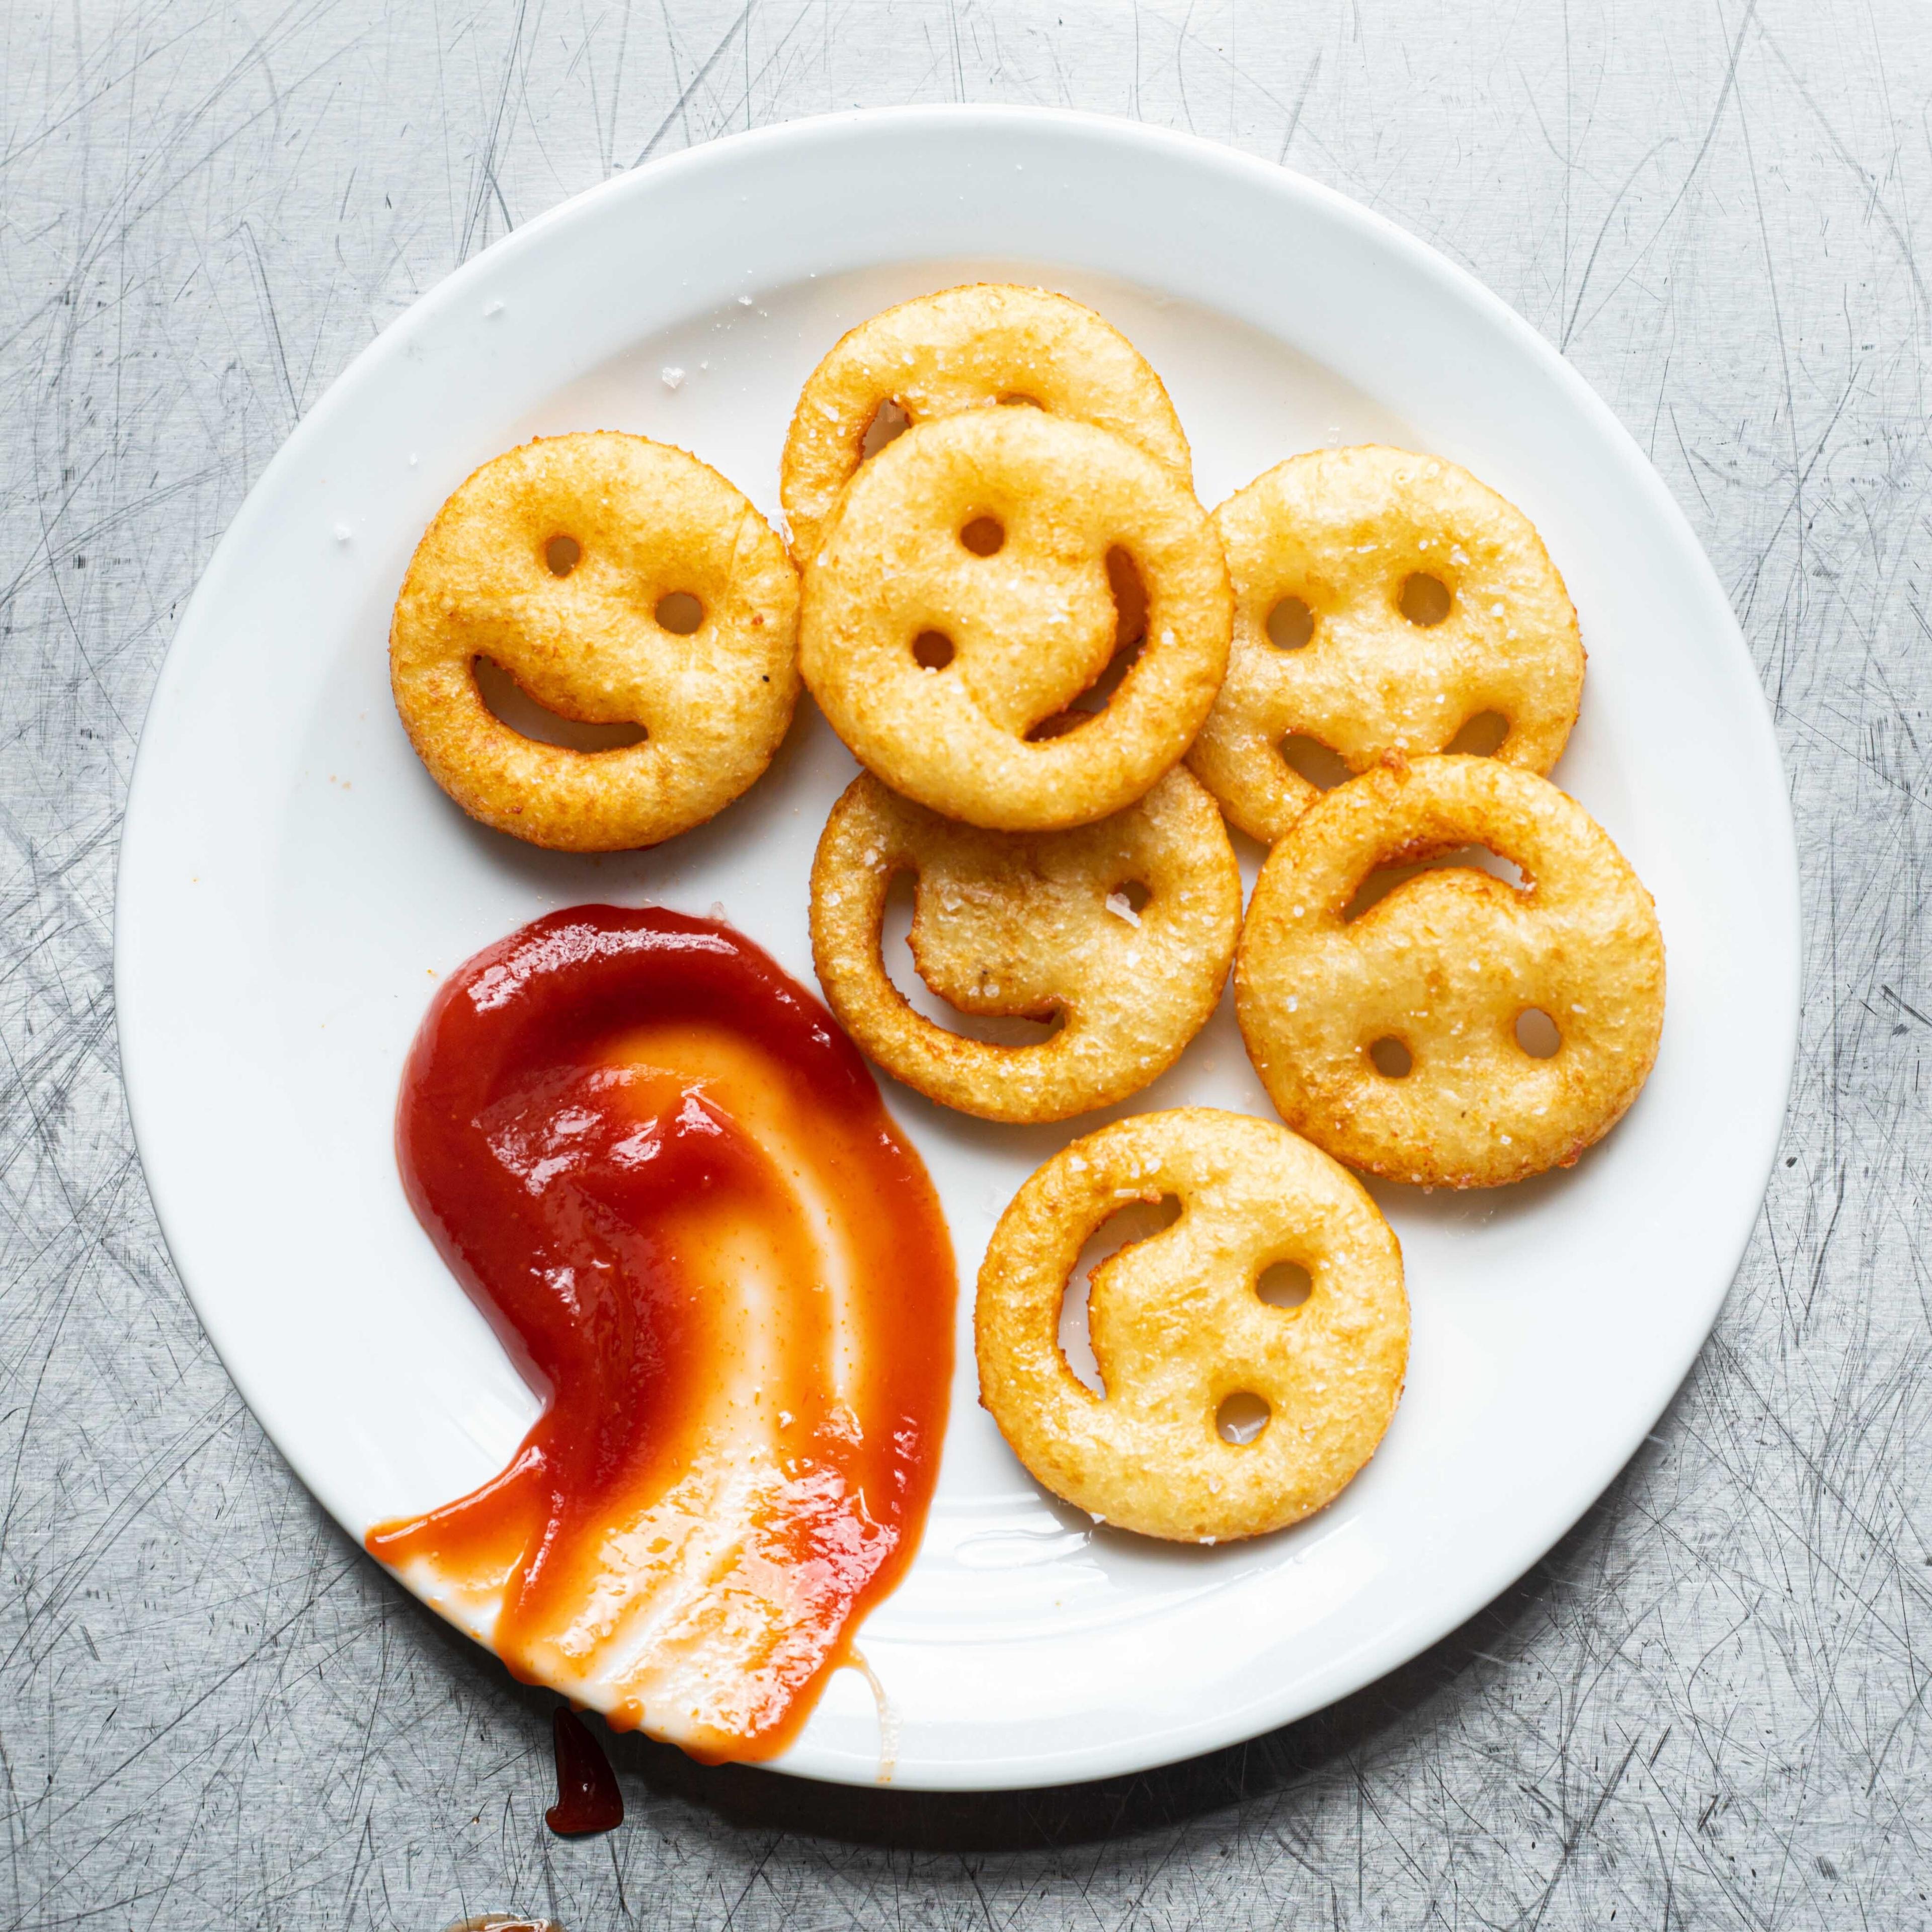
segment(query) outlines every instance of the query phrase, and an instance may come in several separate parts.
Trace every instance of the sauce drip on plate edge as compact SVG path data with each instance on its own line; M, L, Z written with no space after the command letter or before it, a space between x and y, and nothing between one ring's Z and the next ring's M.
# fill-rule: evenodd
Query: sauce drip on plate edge
M512 1672L711 1760L769 1757L790 1742L867 1610L893 1587L915 1548L937 1474L951 1369L956 1276L945 1222L923 1165L893 1125L860 1055L814 998L729 926L664 910L589 905L541 918L469 961L440 988L410 1052L398 1112L398 1167L417 1216L547 1406L504 1471L470 1495L414 1520L377 1525L366 1546L441 1612L494 1648Z
M544 1814L548 1828L559 1836L589 1835L612 1830L623 1822L624 1807L621 1790L608 1760L594 1736L574 1714L560 1706L553 1714L554 1753L558 1790L557 1802Z

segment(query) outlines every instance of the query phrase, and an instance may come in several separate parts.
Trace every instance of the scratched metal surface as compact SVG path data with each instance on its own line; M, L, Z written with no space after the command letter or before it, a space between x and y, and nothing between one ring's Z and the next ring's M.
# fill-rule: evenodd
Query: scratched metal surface
M788 0L416 7L307 0L202 10L178 0L14 4L0 22L0 1459L6 1481L0 1602L0 1925L434 1928L488 1909L548 1911L569 1928L904 1926L1894 1927L1932 1924L1932 1493L1924 1205L1932 984L1923 914L1928 850L1927 290L1918 233L1932 218L1932 24L1915 0L1442 8L1429 0L1286 7ZM1332 182L1463 262L1562 347L1655 458L1731 590L1776 716L1802 844L1808 950L1803 1045L1784 1148L1756 1235L1712 1346L1652 1440L1580 1528L1504 1600L1417 1664L1336 1710L1238 1751L1113 1786L974 1801L827 1792L620 1747L632 1822L614 1838L568 1845L546 1834L548 1707L430 1621L325 1520L264 1439L202 1338L157 1236L116 1078L110 927L118 821L144 706L178 610L220 530L300 413L376 328L491 238L614 170L725 130L850 104L963 99L1073 104L1191 128Z

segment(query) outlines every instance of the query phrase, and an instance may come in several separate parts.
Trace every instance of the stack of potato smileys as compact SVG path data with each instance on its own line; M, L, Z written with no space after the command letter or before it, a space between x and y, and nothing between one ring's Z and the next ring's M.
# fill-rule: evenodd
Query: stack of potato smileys
M1208 514L1193 495L1189 446L1160 379L1120 333L1084 307L1039 289L957 288L892 308L844 336L806 383L782 457L791 554L746 497L688 453L616 432L542 439L486 464L451 497L416 554L391 635L394 693L412 742L440 784L473 817L538 845L586 852L651 845L708 820L760 776L788 729L801 679L863 770L831 810L810 878L812 954L830 1008L878 1065L937 1102L996 1123L1058 1122L1123 1100L1170 1068L1214 1010L1231 967L1246 1047L1283 1124L1192 1107L1122 1119L1072 1143L1032 1175L999 1220L979 1277L975 1332L982 1399L1032 1474L1096 1518L1153 1536L1205 1543L1274 1531L1328 1504L1374 1453L1401 1394L1409 1329L1399 1244L1352 1169L1420 1186L1494 1186L1572 1163L1624 1114L1653 1066L1664 1007L1664 951L1650 896L1610 838L1546 773L1577 717L1585 656L1564 583L1528 520L1468 472L1441 458L1374 446L1290 456ZM1180 1219L1094 1270L1089 1320L1105 1397L1076 1379L1057 1341L1061 1296L1087 1239L1125 1203L1174 1196ZM887 979L880 946L890 883L916 875L911 950L926 984L962 1012L1053 1022L1040 1043L1001 1046L955 1034L916 1012ZM565 718L643 728L640 741L594 753L532 742L497 720L476 682L482 657ZM1246 912L1226 821L1270 848ZM1473 864L1424 865L1471 847L1513 862L1520 886ZM1269 1285L1300 1270L1307 1292L1288 1307ZM1234 1428L1231 1402L1267 1426Z

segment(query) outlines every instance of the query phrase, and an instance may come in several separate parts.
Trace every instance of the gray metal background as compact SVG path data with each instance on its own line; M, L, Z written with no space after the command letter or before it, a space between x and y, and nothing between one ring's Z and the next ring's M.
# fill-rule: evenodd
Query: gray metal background
M0 1300L1 1926L431 1929L483 1910L549 1910L568 1927L1892 1927L1932 1924L1932 1493L1924 1198L1932 982L1924 946L1932 634L1927 621L1926 223L1932 215L1932 16L1912 0L1699 0L1100 5L860 0L526 0L516 4L15 4L0 24ZM298 417L376 329L504 230L616 170L724 131L850 105L966 99L1073 105L1179 126L1310 172L1464 262L1564 350L1652 454L1730 590L1776 714L1803 852L1808 952L1803 1042L1785 1146L1755 1239L1712 1345L1654 1438L1577 1531L1503 1600L1415 1665L1323 1716L1212 1760L1097 1788L963 1802L833 1792L620 1746L632 1822L615 1837L571 1845L546 1833L548 1706L433 1622L326 1521L265 1441L202 1337L161 1246L132 1148L117 1075L110 968L116 832L144 706L178 611L223 526Z

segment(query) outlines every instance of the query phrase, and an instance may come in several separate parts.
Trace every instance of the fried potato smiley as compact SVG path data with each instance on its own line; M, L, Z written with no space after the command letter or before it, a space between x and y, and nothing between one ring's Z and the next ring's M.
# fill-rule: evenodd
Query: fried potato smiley
M847 332L821 362L803 386L781 461L781 495L800 566L816 554L842 491L866 459L866 443L883 406L895 406L905 421L915 423L993 404L1026 404L1113 430L1171 468L1185 485L1191 477L1189 446L1160 378L1124 337L1093 310L1041 288L979 284L940 291L889 308Z
M722 476L686 452L630 434L602 431L536 440L484 464L448 500L417 548L395 607L390 645L392 693L410 738L436 783L472 818L541 847L590 852L650 846L705 821L745 791L765 770L786 732L796 704L797 580L783 545L748 500ZM486 703L476 675L479 658L494 663L541 706L578 723L641 726L642 741L596 752L536 742L500 720Z
M896 1077L939 1103L989 1120L1018 1123L1056 1120L1124 1098L1169 1067L1213 1012L1226 979L1240 919L1241 880L1219 812L1198 782L1177 769L1138 805L1097 824L1065 832L1026 836L991 832L958 824L894 795L868 773L856 779L833 808L812 868L811 917L814 962L829 1004L863 1050ZM904 871L918 878L910 944L918 972L932 989L964 1013L1058 1019L1058 1031L1037 1045L1004 1046L963 1036L916 1012L888 980L880 956L881 926L890 880Z
M1130 806L1179 760L1209 711L1226 668L1232 604L1218 542L1204 512L1172 472L1122 439L1088 424L1017 408L957 415L914 427L872 459L853 482L832 530L806 574L800 631L802 672L831 724L857 758L893 789L945 815L994 830L1037 832L1089 823ZM1123 605L1108 573L1124 557L1145 598L1144 642L1102 710L1070 710L1108 672L1121 638Z
M998 1224L979 1278L974 1328L982 1400L1022 1463L1048 1490L1106 1522L1150 1536L1201 1543L1263 1534L1297 1522L1330 1502L1368 1461L1386 1432L1402 1388L1409 1331L1400 1252L1392 1231L1358 1182L1315 1148L1271 1123L1211 1109L1188 1108L1124 1119L1072 1143L1027 1180ZM1179 1220L1096 1266L1088 1304L1089 1330L1106 1392L1098 1396L1073 1376L1058 1340L1062 1297L1085 1241L1122 1206L1177 1196ZM1271 1270L1304 1269L1309 1292L1298 1306L1278 1306L1262 1298ZM1231 1441L1225 1419L1241 1406L1264 1418L1258 1434Z
M1237 952L1237 1012L1252 1060L1287 1124L1341 1160L1388 1178L1429 1186L1496 1186L1574 1162L1622 1118L1649 1074L1658 1048L1664 1006L1664 949L1651 897L1611 840L1580 806L1546 781L1489 758L1444 755L1377 769L1330 791L1298 820L1270 854L1252 898ZM1421 872L1353 917L1354 901L1371 870L1480 845L1520 868L1522 888L1465 865Z
M1302 454L1277 464L1214 512L1235 593L1235 622L1228 674L1189 761L1242 830L1271 843L1320 795L1318 784L1289 759L1315 757L1358 773L1390 753L1412 757L1447 750L1484 751L1526 770L1546 773L1561 752L1578 712L1586 657L1565 586L1532 524L1507 501L1455 464L1379 445Z

